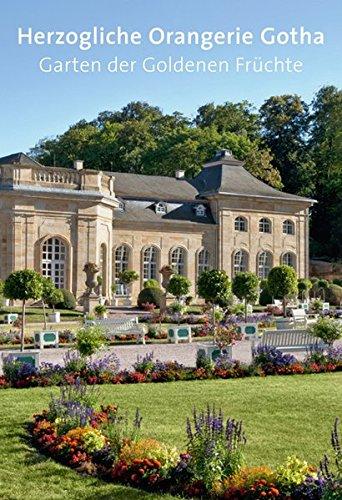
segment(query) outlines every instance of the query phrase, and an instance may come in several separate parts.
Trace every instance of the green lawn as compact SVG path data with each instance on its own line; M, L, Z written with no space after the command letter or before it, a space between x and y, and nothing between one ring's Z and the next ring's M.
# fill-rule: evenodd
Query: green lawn
M342 414L342 373L330 374L226 380L114 386L100 386L99 391L101 402L115 402L133 415L136 406L140 407L144 418L143 427L145 433L170 443L176 443L181 450L185 445L185 420L194 405L203 407L209 402L222 407L226 415L244 420L248 439L245 456L250 465L265 463L275 466L290 454L295 454L316 464L330 445L330 430L335 416ZM51 391L58 392L56 388L36 388L30 389L0 391L0 498L8 500L81 499L97 500L112 499L158 499L160 495L151 495L125 487L106 483L92 478L79 476L71 470L37 454L25 440L25 423L29 421L32 414L40 411L47 405Z
M43 322L44 320L43 309L39 307L27 307L26 310L26 322L28 323ZM78 320L83 317L83 313L79 311L73 310L67 310L59 309L58 311L60 312L62 321L74 321ZM22 308L20 307L0 307L0 321L4 321L5 314L12 313L18 313L21 318ZM46 312L47 316L53 312L53 309L46 308Z

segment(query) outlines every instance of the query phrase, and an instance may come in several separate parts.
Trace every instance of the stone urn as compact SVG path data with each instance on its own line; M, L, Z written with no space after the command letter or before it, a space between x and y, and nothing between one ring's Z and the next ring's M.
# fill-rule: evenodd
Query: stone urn
M159 271L162 276L162 280L161 284L165 291L163 297L162 303L160 305L160 313L164 313L166 310L166 298L167 292L171 277L174 273L174 271L171 266L167 265L165 265Z
M83 271L86 273L86 279L85 283L87 287L87 289L85 295L91 296L92 295L96 295L94 291L98 284L97 282L96 275L99 271L99 270L98 266L94 263L89 262L84 265Z

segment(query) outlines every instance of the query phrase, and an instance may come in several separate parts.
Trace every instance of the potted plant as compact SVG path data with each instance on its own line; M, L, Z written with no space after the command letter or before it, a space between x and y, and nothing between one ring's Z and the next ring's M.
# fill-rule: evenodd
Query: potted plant
M271 270L268 277L268 288L271 295L282 299L283 307L283 318L276 318L276 323L277 329L286 329L290 327L292 323L291 319L286 317L286 304L289 297L294 294L298 294L297 282L297 276L293 267L285 265L273 267Z
M212 316L212 331L215 337L217 327L217 321L222 320L222 311L217 307L227 303L231 294L231 283L225 271L211 270L202 272L197 283L199 295L211 304ZM198 351L214 357L215 353L220 354L220 350L215 342L216 341L200 344L202 345L197 344Z
M133 270L126 270L119 273L119 277L120 283L121 283L127 286L127 290L128 294L126 301L126 305L131 306L132 284L139 279L139 275Z
M236 274L233 281L232 290L233 292L239 299L244 301L244 311L245 323L247 323L248 307L249 303L254 303L258 300L259 292L259 279L254 273L250 272L241 272Z
M33 363L37 366L39 363L39 351L24 352L25 325L26 313L26 304L27 300L37 300L41 298L43 290L42 277L40 274L33 270L29 269L18 271L16 271L10 274L5 281L4 286L4 295L11 300L22 300L22 306L21 337L21 353L14 352L16 357L21 358L26 361L30 358L29 362Z
M342 335L342 324L337 320L328 318L320 317L316 323L312 325L309 329L309 333L315 337L323 340L323 342L329 346L332 346L335 341L341 339Z
M52 322L60 322L60 312L55 310L55 309L57 305L62 303L64 299L64 298L63 294L61 290L57 288L54 288L51 292L48 298L48 302L49 306L53 308L53 313L49 313L49 320Z
M106 306L102 304L97 304L99 305L95 306L94 311L96 315L99 319L102 319L107 318L107 310Z

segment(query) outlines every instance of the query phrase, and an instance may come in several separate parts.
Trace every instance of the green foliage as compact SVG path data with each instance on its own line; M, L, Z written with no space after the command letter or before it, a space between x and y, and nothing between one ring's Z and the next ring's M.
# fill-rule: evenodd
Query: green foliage
M237 273L233 280L232 290L234 295L235 295L241 300L245 300L245 316L247 316L247 303L254 303L258 300L259 292L259 280L255 273L251 272L241 272Z
M272 268L269 274L268 279L268 289L271 295L275 297L279 297L284 298L298 293L297 284L297 276L295 270L289 266L283 265Z
M160 307L161 302L163 297L163 293L161 289L156 287L154 288L145 288L140 291L137 301L139 307L142 307L142 304L146 304L147 303L151 304L155 304L156 307Z
M160 286L159 282L155 279L149 279L144 282L144 288L160 288Z
M57 288L54 288L49 295L47 302L50 308L51 307L54 309L58 304L62 304L64 301L64 296L61 290Z
M0 297L4 296L3 295L4 285L4 283L1 279L0 282Z
M315 337L322 339L326 344L332 345L334 341L339 340L342 336L342 324L337 320L322 317L318 319L316 323L309 328L309 332Z
M12 272L5 281L4 286L3 292L5 297L14 300L23 300L21 301L32 299L36 300L42 297L43 290L43 285L42 276L34 270L28 269Z
M107 310L106 306L101 304L99 304L95 306L94 311L98 317L103 317Z
M190 280L184 276L175 274L171 278L168 287L167 291L173 295L178 299L183 296L187 295L189 292L191 284Z
M76 306L76 300L73 294L69 290L65 289L60 289L60 293L61 292L63 297L62 301L55 305L59 309L75 310Z
M133 270L126 270L119 273L119 276L118 276L121 283L128 285L132 284L133 282L138 280L139 279L139 275Z
M299 279L298 281L297 288L298 286L298 291L301 297L308 297L309 290L311 289L313 285L311 281L308 279Z
M338 278L336 278L332 280L332 283L337 285L341 287L342 287L342 279ZM1 284L0 286L0 295L1 293Z
M294 456L289 456L286 460L284 464L278 467L276 472L277 476L276 478L277 482L282 486L282 491L286 491L289 495L293 486L303 483L308 476L315 476L315 473L312 472L308 463Z
M328 288L326 294L326 298L329 302L331 304L336 306L340 306L342 302L342 287L337 284L331 284Z
M266 306L272 303L272 296L269 291L268 287L266 287L262 289L262 290L259 297L259 304L262 306Z
M204 271L200 276L197 283L198 287L198 294L208 302L219 305L223 302L228 300L229 296L231 293L231 283L225 271L214 270Z
M91 326L79 329L76 333L76 348L79 353L82 357L90 356L96 353L99 349L105 345L105 336L104 332L102 328L98 326Z

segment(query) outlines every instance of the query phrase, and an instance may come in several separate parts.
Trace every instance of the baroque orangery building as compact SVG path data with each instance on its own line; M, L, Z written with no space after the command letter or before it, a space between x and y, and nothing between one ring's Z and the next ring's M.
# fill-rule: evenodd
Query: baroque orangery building
M153 176L114 172L101 172L84 168L82 161L76 161L73 168L45 167L22 153L11 155L0 159L0 278L4 279L14 270L33 268L52 278L58 287L70 289L78 298L85 290L84 263L93 262L98 264L103 281L103 295L125 300L126 288L118 283L118 272L127 269L136 269L140 278L133 286L133 300L137 297L144 281L151 278L160 279L159 269L166 264L172 265L176 272L187 276L193 284L193 296L197 278L204 269L217 268L225 270L231 278L238 271L251 270L264 279L272 267L283 263L294 267L299 277L308 276L309 209L313 200L278 191L252 176L229 151L223 150L207 163L194 179L185 179L183 171L176 171L175 177Z

